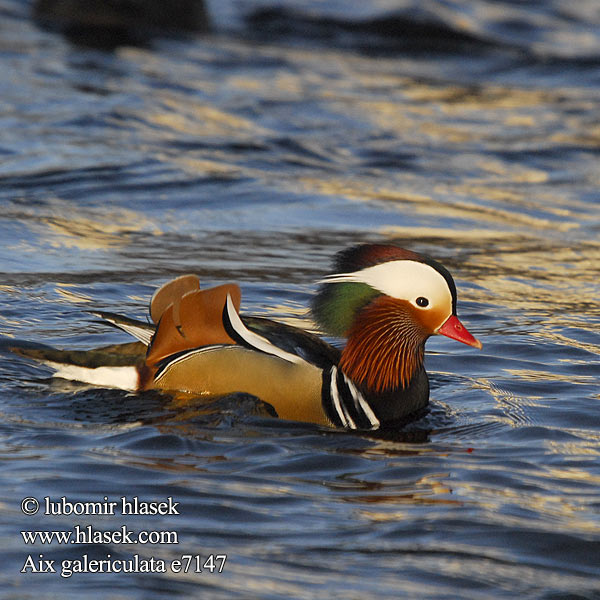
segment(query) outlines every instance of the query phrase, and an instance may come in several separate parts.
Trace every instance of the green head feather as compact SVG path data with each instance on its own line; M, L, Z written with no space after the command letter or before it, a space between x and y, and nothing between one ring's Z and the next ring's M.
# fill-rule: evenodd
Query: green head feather
M315 320L324 332L337 337L345 337L353 323L359 311L381 293L367 284L359 282L341 282L339 283L323 283L312 303L312 313Z

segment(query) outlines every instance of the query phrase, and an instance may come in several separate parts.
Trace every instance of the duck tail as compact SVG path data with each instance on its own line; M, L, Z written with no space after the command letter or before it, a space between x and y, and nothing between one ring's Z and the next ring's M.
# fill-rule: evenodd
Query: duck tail
M140 384L139 367L143 362L147 346L140 342L108 346L95 350L84 351L70 350L62 350L44 346L36 346L26 343L16 343L7 348L16 354L43 364L55 371L52 376L104 387L110 387L134 391L138 390Z
M155 325L123 316L118 314L104 311L88 311L93 315L100 318L104 322L124 331L137 339L147 346L150 344L155 331Z

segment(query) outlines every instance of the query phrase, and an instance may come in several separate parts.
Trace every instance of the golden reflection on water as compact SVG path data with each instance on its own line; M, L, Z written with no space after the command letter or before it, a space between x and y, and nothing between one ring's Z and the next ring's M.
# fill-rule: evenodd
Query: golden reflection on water
M160 112L155 112L144 115L147 123L158 126L162 138L169 131L178 134L183 133L200 138L214 136L232 137L243 133L264 134L264 130L248 120L210 105L192 101L188 98L184 106L177 99L163 94L160 98L162 106Z
M575 442L560 442L552 440L547 440L544 444L555 454L561 456L573 456L577 457L584 456L596 457L600 456L600 436L592 434L594 432L584 431L583 434L588 438L593 438L586 440L582 440ZM578 469L578 479L583 480L587 480L591 477L589 473ZM571 468L568 474L568 479L572 474Z
M527 512L550 523L563 523L567 525L572 533L588 533L600 531L600 525L589 507L574 500L572 494L550 493L540 493L508 487L492 486L485 486L475 482L462 481L457 486L457 492L460 497L472 498L480 506L488 506L488 517L493 520L497 519L501 521L503 527L509 527L522 528L527 522ZM553 470L547 474L548 482L554 482L554 477L560 477L561 472ZM519 508L517 515L506 509L509 504ZM587 473L582 473L585 484L594 483L587 477ZM578 473L572 472L568 478L576 482Z
M229 164L226 162L219 162L217 153L214 160L195 158L183 155L177 159L178 166L188 173L196 174L201 173L207 177L229 178L232 179L243 176L252 176L252 170Z
M124 244L126 232L131 231L130 223L135 223L134 213L129 211L125 214L121 213L118 218L122 225L102 219L95 220L85 217L63 217L55 216L49 217L44 220L49 229L48 236L52 246L57 247L88 249L94 250L120 246Z
M430 179L425 169L364 169L353 153L359 148L326 148L318 137L314 140L315 158L305 158L305 166L316 166L316 170L275 172L270 168L278 156L265 160L265 166L255 166L226 148L201 147L188 151L164 148L164 140L185 135L201 141L208 137L236 143L258 143L267 151L273 137L281 134L264 126L252 113L207 100L196 100L174 89L160 89L146 100L143 115L133 121L143 147L158 153L161 159L189 173L210 176L258 179L291 193L304 192L364 203L381 203L401 216L407 212L436 219L443 223L455 218L464 221L458 229L461 237L489 239L492 228L507 236L519 226L523 235L576 230L591 219L584 205L550 187L553 173L522 160L505 159L493 152L496 144L530 147L537 141L547 150L568 141L579 146L598 145L599 127L582 121L592 108L584 89L571 88L559 91L485 83L479 86L429 82L403 75L397 61L379 56L375 72L372 58L324 49L317 54L306 49L273 47L266 44L251 49L256 60L286 60L286 66L274 70L271 78L225 71L218 84L196 67L194 60L210 60L211 53L199 47L193 61L178 61L178 72L188 75L187 84L205 92L248 96L243 106L251 106L262 101L289 103L289 121L294 124L296 104L316 103L315 122L302 123L307 127L318 125L321 109L327 119L351 119L377 134L411 142L409 150L418 160L421 147L426 157L431 145L445 149L457 146L456 155L448 156L448 169L464 176L460 179L436 176ZM74 223L55 221L48 225L62 232L61 244L82 243L84 239L103 246L118 243L119 232L81 221ZM127 60L135 61L149 77L160 77L167 65L143 50L125 48L118 51ZM235 56L246 56L248 48L233 41L222 41L223 50ZM322 170L319 155L332 159L335 169ZM312 147L307 135L301 134L298 142ZM567 116L558 107L568 105L573 108ZM442 224L437 234L444 237L446 228Z
M558 344L580 349L595 355L600 356L600 346L593 344L581 342L571 336L567 336L554 331L549 331L547 328L539 331L534 331L530 333L532 337L554 342ZM588 379L583 377L578 379L569 377L569 381L576 383L592 382L597 381L597 378ZM557 317L554 321L556 324L569 325L569 317L563 315L562 318Z
M80 287L72 284L64 283L57 283L59 284L55 287L55 291L60 298L61 299L71 304L91 303L93 300L91 297L79 291L75 291L66 288Z
M27 220L27 225L34 234L41 237L42 241L55 248L90 250L108 250L126 246L129 242L129 233L142 231L155 235L161 235L161 230L151 218L139 212L120 207L92 207L88 209L58 198L49 201L46 213Z
M598 283L595 267L600 259L600 244L580 246L575 242L572 246L541 239L537 248L528 247L527 243L523 247L518 244L498 244L492 252L483 252L471 257L468 268L476 273L478 285L487 290L489 296L495 296L509 307L545 315L545 330L532 331L531 335L542 335L569 343L578 343L551 329L551 325L571 326L581 313L590 317L598 316L598 308L590 300L597 295ZM593 345L586 348L598 352Z
M549 382L553 381L560 382L564 382L568 381L571 384L592 384L597 382L597 377L589 375L566 375L563 373L553 373L548 370L508 369L507 367L504 372L517 378L524 381L535 382ZM577 344L572 343L571 346L576 347L581 347Z
M519 193L509 187L502 187L494 180L486 184L481 182L454 184L437 184L430 188L431 196L416 192L417 183L409 176L394 189L378 180L330 177L325 179L303 176L294 182L301 184L305 191L318 194L344 198L362 203L383 202L392 206L396 205L400 215L404 209L423 216L434 216L442 221L446 219L462 219L471 221L473 228L481 229L482 222L497 227L503 225L511 229L517 224L535 229L566 231L580 227L579 216L562 207L550 206L547 201L532 201L525 192ZM536 171L525 171L521 170L514 174L513 183L530 180L545 180L546 174ZM552 219L527 213L534 212L541 216L547 212L561 219ZM472 236L473 230L468 228L459 230ZM508 175L503 186L509 185L511 180ZM497 204L485 205L481 200L485 200ZM509 204L506 208L501 204Z
M272 319L282 323L302 329L317 332L317 325L311 319L308 305L304 306L299 304L271 304L266 302L253 310L253 315Z
M541 399L541 396L530 395L526 397L521 396L517 396L509 391L502 389L500 386L486 378L479 377L473 384L473 388L485 390L494 401L499 413L490 418L490 420L498 421L511 427L519 427L532 423L528 413L528 409L533 406L537 406L536 400Z

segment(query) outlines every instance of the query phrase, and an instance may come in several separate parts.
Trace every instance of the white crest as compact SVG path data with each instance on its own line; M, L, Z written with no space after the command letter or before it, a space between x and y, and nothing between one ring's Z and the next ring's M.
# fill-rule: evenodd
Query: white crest
M434 268L428 264L410 260L393 260L350 273L337 274L329 275L318 283L340 283L345 282L364 283L389 296L407 301L420 310L426 311L447 306L448 312L448 318L452 313L452 294L444 277ZM416 302L421 298L425 298L429 302L425 307Z

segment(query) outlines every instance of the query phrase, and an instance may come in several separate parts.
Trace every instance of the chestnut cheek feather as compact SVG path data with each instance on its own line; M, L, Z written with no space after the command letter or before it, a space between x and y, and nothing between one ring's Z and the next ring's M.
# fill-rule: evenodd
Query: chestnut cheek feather
M359 315L349 333L348 340L340 361L340 368L354 381L378 393L408 386L417 368L422 365L424 343L431 332L413 315L413 309L407 302L386 296L381 296L364 308Z

